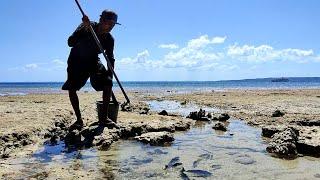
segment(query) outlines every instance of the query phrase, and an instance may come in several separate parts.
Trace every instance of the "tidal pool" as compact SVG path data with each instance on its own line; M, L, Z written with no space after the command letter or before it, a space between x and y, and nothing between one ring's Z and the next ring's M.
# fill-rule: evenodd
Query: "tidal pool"
M13 177L22 179L31 177L38 178L77 177L99 179L105 178L112 179L200 179L204 178L209 179L313 179L320 178L320 159L306 156L298 158L294 160L285 160L272 157L265 151L267 143L261 136L261 129L252 127L247 125L242 121L233 119L226 123L228 129L226 132L218 131L212 129L214 122L196 122L189 131L175 133L175 139L170 146L163 147L146 145L136 141L130 140L120 140L112 144L108 151L99 151L93 148L81 150L66 149L63 142L54 146L46 145L40 149L30 157L16 159L12 158L7 160L0 165L16 171L16 173L6 175L7 178ZM165 109L169 112L185 115L189 112L199 110L199 107L187 105L182 105L173 101L150 101L151 110L158 111ZM219 111L215 109L203 108L207 111Z

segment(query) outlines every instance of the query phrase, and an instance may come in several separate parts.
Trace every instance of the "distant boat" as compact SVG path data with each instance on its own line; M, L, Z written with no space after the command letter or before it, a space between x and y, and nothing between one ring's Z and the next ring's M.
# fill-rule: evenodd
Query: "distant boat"
M271 82L289 82L289 79L287 78L281 77L283 78L276 78L271 80Z

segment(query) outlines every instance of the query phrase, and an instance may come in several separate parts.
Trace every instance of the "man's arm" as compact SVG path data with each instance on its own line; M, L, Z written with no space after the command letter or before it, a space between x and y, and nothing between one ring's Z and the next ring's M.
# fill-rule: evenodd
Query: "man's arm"
M79 39L80 39L84 32L85 31L87 30L90 24L90 21L88 17L86 16L85 15L82 19L83 24L82 22L73 33L68 39L68 43L69 47L73 47L77 44Z
M81 32L83 28L83 26L81 23L68 39L68 46L70 47L74 47L78 42L78 41L81 36Z
M105 51L106 54L111 64L113 69L114 69L114 61L115 63L114 55L113 50L114 52L114 39L109 33L109 37L108 35L107 40L105 44L103 44ZM112 75L112 72L111 71L107 71L111 74L109 75Z
M105 49L105 53L110 61L110 63L111 63L113 67L114 65L114 60L115 62L114 55L114 39L111 34L107 34L100 42L101 42L103 49Z

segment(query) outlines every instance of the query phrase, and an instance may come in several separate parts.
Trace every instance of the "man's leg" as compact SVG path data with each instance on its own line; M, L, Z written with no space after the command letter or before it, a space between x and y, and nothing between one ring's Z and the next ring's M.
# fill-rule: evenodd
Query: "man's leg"
M105 86L103 89L103 93L102 97L103 101L103 112L105 112L104 118L105 117L107 121L108 117L108 113L110 100L112 91L112 86Z
M79 105L79 100L77 95L76 90L69 90L69 98L74 111L77 118L77 122L82 123L83 123L82 118L81 120L81 115Z
M104 107L103 112L105 113L103 117L105 117L105 119L101 120L100 121L101 124L103 124L109 128L115 128L119 129L119 126L110 119L108 117L108 112L109 106L112 90L112 86L106 86L105 88L104 86L103 93L103 109Z

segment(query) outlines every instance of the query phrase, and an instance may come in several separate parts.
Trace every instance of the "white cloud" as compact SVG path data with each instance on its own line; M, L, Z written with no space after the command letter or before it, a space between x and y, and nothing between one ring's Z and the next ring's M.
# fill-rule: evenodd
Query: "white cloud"
M233 46L229 46L227 51L227 55L235 59L245 60L253 62L275 61L279 61L290 60L294 61L299 62L305 61L306 59L314 56L313 50L293 49L292 48L282 49L277 50L272 47L268 45L253 46L247 45L240 46L236 45L231 45Z
M315 57L314 60L316 62L320 62L320 55L319 55Z
M58 59L54 59L56 60L50 61L54 64L60 66L65 66L66 64L66 63Z
M159 45L159 48L170 49L177 49L180 47L178 45L174 44L163 44Z
M145 63L148 59L150 55L149 54L148 50L146 50L144 51L140 53L139 52L136 58L136 61L139 63Z
M220 44L225 42L226 38L226 36L222 37L215 37L210 41L214 44Z
M246 63L253 63L258 64L261 62L268 62L289 61L297 63L306 63L311 61L316 62L320 62L320 56L315 55L314 50L297 49L293 48L277 49L267 44L255 46L256 45L240 45L236 44L222 47L217 45L225 42L226 37L210 37L207 35L203 35L197 38L189 40L185 46L177 50L172 50L164 55L159 59L154 59L148 50L145 50L137 54L136 57L131 58L131 57L124 58L117 62L117 67L123 69L136 69L155 70L163 68L164 69L177 69L210 71L215 70L219 72L233 71L239 69L239 66L245 66ZM255 69L256 67L249 66L248 69ZM241 64L237 60L242 60Z
M33 70L38 68L39 67L38 64L34 63L30 64L28 64L24 66L24 69L29 70Z
M150 69L153 68L175 68L196 69L206 69L206 65L207 66L218 61L224 57L223 53L215 52L209 52L210 45L220 43L225 40L225 37L216 37L209 40L209 36L205 35L198 38L190 40L186 46L182 48L177 51L172 51L164 55L161 60L152 60L150 56L149 51L145 50L142 52L138 53L136 57L132 58L125 58L121 60L117 63L120 69L134 68L132 69L142 68Z
M37 71L58 71L65 70L67 65L68 64L58 59L56 59L49 62L35 63L30 63L22 66L10 68L7 70L12 71L22 71L26 72Z
M224 43L224 42L226 38L226 36L222 37L214 37L211 39L210 40L208 35L203 35L198 38L196 39L191 39L188 43L188 47L194 49L196 49L204 47L210 44L219 44Z
M148 50L144 50L136 55L137 56L132 58L130 57L123 58L118 61L116 61L116 68L119 69L123 70L126 69L147 69L158 68L161 66L161 62L159 61L155 61L150 59L150 55Z

